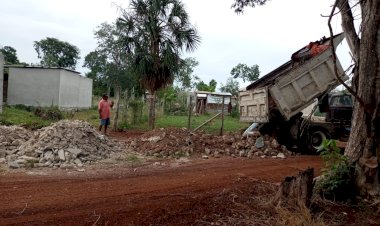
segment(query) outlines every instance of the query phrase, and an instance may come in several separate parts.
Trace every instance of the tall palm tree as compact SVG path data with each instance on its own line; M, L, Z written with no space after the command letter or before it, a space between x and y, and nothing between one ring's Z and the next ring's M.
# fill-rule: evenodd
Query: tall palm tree
M181 54L184 50L189 51L194 51L198 46L200 42L200 38L195 28L190 24L189 17L180 0L132 0L128 9L122 11L122 15L118 20L117 24L123 35L126 48L127 51L132 54L134 63L132 67L140 76L140 80L142 84L150 93L149 121L149 125L153 130L155 123L155 101L156 91L172 83L174 79L174 75L178 72L181 62Z

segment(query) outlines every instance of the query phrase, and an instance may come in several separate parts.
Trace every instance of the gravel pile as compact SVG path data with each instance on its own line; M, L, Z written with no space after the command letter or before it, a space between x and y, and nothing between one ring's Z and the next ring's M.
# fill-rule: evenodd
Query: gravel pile
M9 168L32 167L58 167L63 168L82 167L84 163L90 163L110 157L111 152L120 151L120 146L97 132L93 126L86 122L77 120L73 121L67 120L63 120L41 129L34 132L33 136L25 142L21 143L19 147L11 152L6 157Z

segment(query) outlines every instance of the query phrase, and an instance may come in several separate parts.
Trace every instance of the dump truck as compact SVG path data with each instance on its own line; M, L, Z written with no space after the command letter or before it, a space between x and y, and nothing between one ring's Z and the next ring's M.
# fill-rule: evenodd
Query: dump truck
M344 81L348 79L338 59L336 59L335 65L330 46L332 42L335 47L344 39L344 32L329 38L323 38L315 42L311 42L307 45L294 53L289 61L247 86L245 91L239 91L239 103L240 121L253 123L244 133L244 135L249 135L253 129L257 129L263 134L268 134L277 138L279 143L285 145L290 149L296 148L302 151L314 152L319 149L324 139L330 139L347 140L350 130L350 122L352 114L352 99L350 95L330 92L339 85L338 76ZM302 111L317 100L318 102L313 110L319 107L320 112L327 114L323 120L316 120L310 115L303 115ZM344 100L346 104L341 106L334 103L339 103Z

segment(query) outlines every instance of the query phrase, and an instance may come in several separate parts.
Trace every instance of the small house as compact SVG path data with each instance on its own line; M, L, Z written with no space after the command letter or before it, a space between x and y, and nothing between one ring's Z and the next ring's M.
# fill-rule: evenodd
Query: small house
M3 86L3 101L9 105L18 105L35 106L48 107L53 106L58 107L61 109L74 109L90 108L92 100L92 79L81 76L78 72L72 70L61 68L30 67L10 66L5 66L5 70Z
M195 113L200 114L215 112L220 112L224 109L226 115L229 111L230 113L231 103L231 99L232 95L231 93L213 92L200 91L196 91L194 95L195 97Z

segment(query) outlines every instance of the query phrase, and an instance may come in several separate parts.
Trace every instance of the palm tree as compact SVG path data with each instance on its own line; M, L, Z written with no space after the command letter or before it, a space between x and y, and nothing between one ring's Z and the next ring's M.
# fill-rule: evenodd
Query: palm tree
M155 124L155 101L156 91L172 83L174 79L174 75L178 72L181 62L180 56L183 50L190 51L194 51L200 42L200 38L195 28L190 24L189 17L180 0L132 0L128 9L122 11L122 15L118 20L117 24L123 35L123 39L127 51L133 55L133 62L132 66L136 73L140 75L140 82L150 92L149 122L150 129L153 129Z

